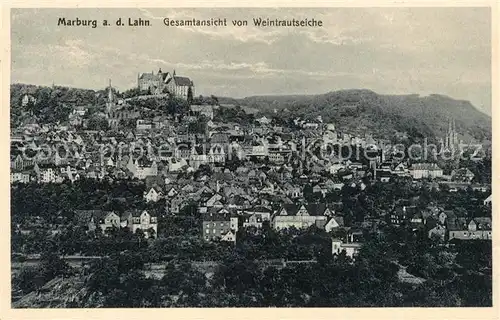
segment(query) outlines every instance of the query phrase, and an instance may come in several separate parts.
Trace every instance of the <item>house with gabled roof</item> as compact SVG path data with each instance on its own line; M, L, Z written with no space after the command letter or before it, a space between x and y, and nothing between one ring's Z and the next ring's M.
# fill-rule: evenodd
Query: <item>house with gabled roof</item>
M187 196L179 194L170 200L169 206L168 208L170 213L177 214L179 213L182 208L188 204L189 200L189 198Z
M264 220L261 214L246 214L244 215L243 216L243 227L249 228L247 227L253 227L261 230L263 223Z
M130 210L132 211L127 211L121 216L121 220L126 223L123 224L133 233L136 233L139 229L143 231L146 238L151 237L156 237L158 230L158 221L156 216L151 214L145 210Z
M323 203L315 203L311 204L302 204L298 205L294 204L283 204L276 212L272 221L272 226L277 230L293 227L300 229L309 227L316 224L318 220L326 220L332 215L332 211Z
M147 202L156 202L163 198L163 193L162 191L159 187L155 186L154 186L149 189L149 190L144 192L144 198L146 201Z
M333 215L335 216L332 216L326 220L326 223L323 228L324 228L326 232L330 232L337 229L345 227L343 217L337 215Z
M115 213L111 211L95 210L75 210L75 222L80 225L85 226L91 231L95 230L99 227L102 232L104 232L109 229L116 228L120 228L120 217Z
M236 233L238 230L238 217L232 214L227 210L223 208L222 209L216 208L210 208L205 212L203 213L202 232L202 238L206 241L220 240L221 241L229 241L235 243L236 241Z
M240 195L237 195L230 197L228 201L228 208L239 209L241 209L250 205L250 202L247 197Z
M174 188L176 187L170 186L166 186L167 190L165 193L165 195L167 198L171 198L175 197L178 193L178 191Z
M338 255L345 251L346 256L347 256L353 259L354 258L358 255L360 250L362 246L362 244L358 242L343 242L342 240L334 238L333 240L332 238L332 254L334 255Z
M492 196L491 194L483 201L483 205L487 206L491 206L492 202Z
M472 240L477 239L488 240L492 240L492 223L491 218L487 217L477 217L473 218L462 218L448 219L446 227L448 231L448 239L450 240L454 239L463 240Z
M396 165L395 165L391 171L391 174L403 177L401 176L410 176L410 172L406 163L402 162Z
M206 201L205 206L210 207L219 206L222 204L221 201L223 198L223 196L217 193L216 193Z
M243 211L245 214L252 215L259 215L264 220L270 220L273 212L270 206L253 206L253 207L246 209Z

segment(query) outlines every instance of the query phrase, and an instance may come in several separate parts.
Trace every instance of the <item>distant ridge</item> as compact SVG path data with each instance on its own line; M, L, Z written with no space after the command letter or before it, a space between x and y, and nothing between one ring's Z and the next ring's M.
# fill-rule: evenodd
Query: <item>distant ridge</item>
M366 132L382 136L391 135L395 132L406 132L416 136L442 137L447 129L448 119L455 119L457 128L463 141L491 141L491 117L475 108L469 101L454 99L445 95L433 94L422 96L418 94L396 95L382 95L366 89L349 89L314 95L260 95L252 96L241 99L229 99L233 103L255 108L264 113L273 113L276 109L282 116L293 117L303 117L312 119L321 116L324 121L334 121L339 129L362 133Z

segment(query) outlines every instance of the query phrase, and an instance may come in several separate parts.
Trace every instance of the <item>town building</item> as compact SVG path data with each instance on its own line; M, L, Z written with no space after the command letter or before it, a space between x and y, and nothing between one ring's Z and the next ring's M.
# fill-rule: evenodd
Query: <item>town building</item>
M340 255L344 250L346 255L347 256L353 259L358 255L360 250L362 246L362 243L354 240L354 234L351 233L346 236L346 241L336 238L332 238L332 254L335 255Z
M290 204L284 204L276 213L272 221L273 227L277 230L289 228L293 226L298 229L309 227L318 223L325 225L328 218L334 214L325 204L304 204L300 205Z
M160 188L156 187L153 187L148 190L150 191L146 191L144 195L144 200L145 198L146 202L158 202L163 196L163 194Z
M462 218L449 219L447 220L448 240L458 239L459 240L476 240L474 239L491 240L492 238L492 223L491 218L487 217L478 217L470 219Z
M132 233L136 233L138 230L142 230L146 238L152 237L156 237L158 230L158 221L156 216L151 215L148 211L144 210L132 210L124 213L121 218L123 227L127 227Z
M205 241L211 241L215 240L236 242L236 233L238 230L238 216L232 216L229 211L223 208L209 208L209 210L203 214L202 231L202 236Z
M191 105L190 108L190 114L193 116L200 117L198 116L203 116L210 120L213 120L214 116L214 110L213 106L209 105Z
M410 170L411 176L412 174L413 179L422 179L426 178L430 179L439 178L443 176L443 170L435 163L416 163L418 164L413 164Z

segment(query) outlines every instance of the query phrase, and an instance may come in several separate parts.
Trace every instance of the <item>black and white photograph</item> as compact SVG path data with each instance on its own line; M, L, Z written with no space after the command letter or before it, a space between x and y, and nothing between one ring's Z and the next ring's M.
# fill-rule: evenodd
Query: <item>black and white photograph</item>
M126 308L350 308L493 307L492 126L492 7L468 7L176 8L10 8L10 106L10 170L10 302L11 309Z

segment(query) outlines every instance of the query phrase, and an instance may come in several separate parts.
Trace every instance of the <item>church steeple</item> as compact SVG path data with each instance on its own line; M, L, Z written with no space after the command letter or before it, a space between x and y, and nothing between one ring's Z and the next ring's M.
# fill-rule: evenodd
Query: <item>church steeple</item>
M108 94L106 105L107 117L113 111L114 107L114 96L111 81L111 79L109 79Z
M112 86L111 79L109 79L108 94L108 102L112 102L113 100L113 95Z

